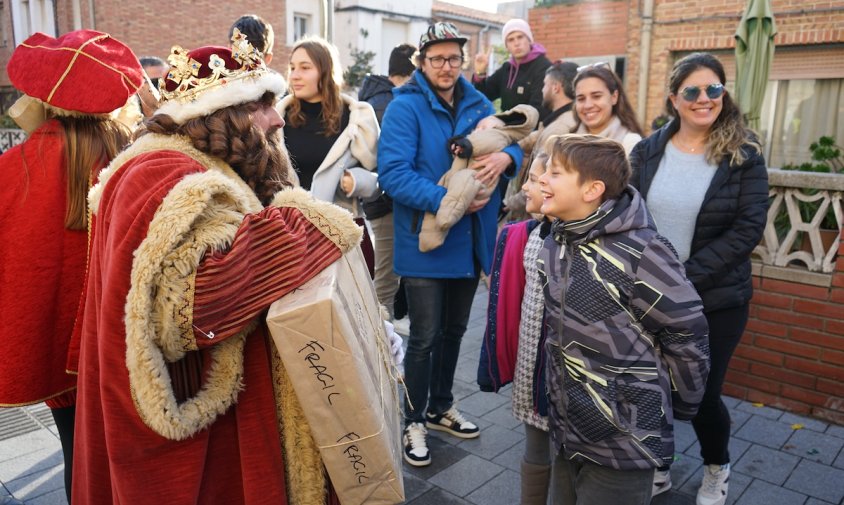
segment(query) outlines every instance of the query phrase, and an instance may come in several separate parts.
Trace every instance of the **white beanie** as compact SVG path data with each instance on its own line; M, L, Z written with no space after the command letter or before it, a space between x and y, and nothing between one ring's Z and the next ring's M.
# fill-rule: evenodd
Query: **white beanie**
M515 18L506 22L502 30L503 38L505 41L509 34L513 32L521 32L525 34L532 44L534 40L531 29L527 22L521 19Z

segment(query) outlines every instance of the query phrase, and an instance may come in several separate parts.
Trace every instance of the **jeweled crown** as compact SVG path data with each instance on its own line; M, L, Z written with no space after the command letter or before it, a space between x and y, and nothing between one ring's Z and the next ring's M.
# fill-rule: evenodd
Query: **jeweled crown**
M258 77L268 72L262 53L251 45L244 34L235 27L231 40L231 48L215 47L205 47L189 52L179 46L173 46L167 60L171 67L166 78L159 81L159 90L164 100L176 100L181 102L194 100L200 93L235 80Z

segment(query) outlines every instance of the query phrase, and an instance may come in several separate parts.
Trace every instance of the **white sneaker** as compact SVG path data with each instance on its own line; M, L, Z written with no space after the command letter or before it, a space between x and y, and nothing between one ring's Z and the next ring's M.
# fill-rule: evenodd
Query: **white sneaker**
M404 460L411 465L419 467L423 466L427 466L431 464L431 459L426 439L427 434L427 430L422 423L411 423L405 428L403 437L404 451Z
M395 332L402 336L407 337L410 333L410 322L408 316L405 316L404 318L392 321L394 328Z
M430 412L426 413L426 424L427 428L446 432L456 437L466 439L471 439L479 437L480 433L479 427L465 418L453 405L449 410L442 414L438 415L431 414Z
M696 501L696 505L724 505L727 499L730 470L729 463L725 465L706 465L701 486L698 491Z
M661 470L657 469L654 473L652 492L652 497L666 492L672 488L672 483L670 474L670 470Z

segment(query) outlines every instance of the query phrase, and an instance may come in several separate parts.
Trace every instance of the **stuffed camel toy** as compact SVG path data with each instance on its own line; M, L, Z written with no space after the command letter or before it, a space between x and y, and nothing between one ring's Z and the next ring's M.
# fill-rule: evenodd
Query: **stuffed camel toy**
M486 185L474 178L475 170L468 169L469 159L475 157L497 152L528 135L536 126L539 114L535 107L521 104L494 117L504 121L504 125L488 129L477 129L467 136L456 137L449 140L449 151L456 155L450 168L437 183L447 189L436 214L425 212L419 238L419 250L424 253L442 245L450 228L461 219L473 200L487 196L494 190L498 183L497 179Z

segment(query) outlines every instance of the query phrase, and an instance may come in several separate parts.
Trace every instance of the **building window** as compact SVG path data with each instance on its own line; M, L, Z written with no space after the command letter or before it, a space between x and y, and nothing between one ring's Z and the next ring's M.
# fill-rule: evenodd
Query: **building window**
M770 167L779 167L785 164L799 164L811 161L811 154L808 146L823 136L830 136L836 139L838 145L844 145L844 79L798 79L769 81L763 104L760 122L760 135L765 144L765 153Z
M625 80L626 58L625 56L606 55L604 56L572 57L567 57L562 60L568 62L572 62L578 65L578 67L583 67L593 65L597 65L606 64L619 78L623 83Z
M293 41L296 42L297 41L309 33L310 16L305 14L294 13L293 24Z
M14 31L15 43L18 44L36 32L42 32L51 36L56 36L55 13L55 7L54 0L11 0L10 4L12 16L12 23Z

